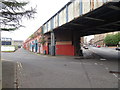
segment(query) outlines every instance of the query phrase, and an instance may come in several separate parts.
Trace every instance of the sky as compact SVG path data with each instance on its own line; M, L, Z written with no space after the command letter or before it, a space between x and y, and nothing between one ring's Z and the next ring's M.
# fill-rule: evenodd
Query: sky
M29 3L26 7L26 9L28 9L32 7L34 8L35 6L37 10L37 14L36 12L35 17L34 19L30 19L30 20L25 19L22 21L22 25L26 26L23 28L23 27L15 31L6 32L4 31L1 32L1 37L13 38L11 39L16 40L24 40L24 41L31 35L36 31L49 19L56 13L65 5L70 1L72 0L18 0L21 1L28 1ZM88 42L92 37L93 39L93 36L89 36L91 37L88 37Z
M31 19L29 20L25 19L22 21L22 25L26 26L23 28L23 27L15 31L6 32L4 31L1 32L1 36L4 37L12 38L14 40L25 40L32 34L41 26L49 19L58 11L68 2L71 0L18 0L21 1L29 1L29 5L25 7L27 8L36 7L37 11L37 14L35 14L35 19Z

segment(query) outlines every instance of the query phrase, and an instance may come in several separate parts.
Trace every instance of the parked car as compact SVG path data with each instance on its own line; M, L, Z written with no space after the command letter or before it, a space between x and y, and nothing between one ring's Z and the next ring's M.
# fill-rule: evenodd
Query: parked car
M83 47L84 49L88 49L88 48L85 44Z
M117 47L116 50L120 51L120 47Z
M96 46L99 48L102 46L98 45Z
M85 45L84 49L88 49L87 45L86 47Z
M94 47L96 47L96 45L91 45Z

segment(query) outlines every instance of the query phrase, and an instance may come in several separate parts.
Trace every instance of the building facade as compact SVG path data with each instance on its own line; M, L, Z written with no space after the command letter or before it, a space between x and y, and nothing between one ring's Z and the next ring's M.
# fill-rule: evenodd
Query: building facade
M26 50L30 50L29 51L43 54L43 50L46 50L47 51L46 47L45 49L46 42L44 43L40 42L42 41L41 38L43 37L41 28L40 28L35 32L24 42L23 46Z
M51 54L52 47L51 46L51 34L47 33L49 34L44 34L43 36L42 32L42 28L41 27L35 32L24 42L23 47L27 50L31 51L32 52L43 54ZM72 41L71 40L71 33L69 33L65 32L64 34L67 34L65 35L61 34L64 32L59 33L56 32L55 35L56 35L55 40L55 55L64 55L71 56L75 56L76 52L75 51L76 47L74 46ZM81 46L84 42L84 38L82 37L83 38L79 38L79 46L81 43Z
M12 38L2 37L1 40L2 44L1 42L1 45L9 45L21 47L23 45L23 41L21 40L12 40Z
M0 45L12 45L12 38L2 37L1 40L2 44Z
M94 38L93 38L89 41L89 45L94 45Z
M12 40L12 45L20 47L23 45L23 41L21 40Z
M102 34L98 34L94 35L94 44L97 45L105 46L104 39L107 35L111 34L115 34L119 32L119 31L115 32L111 32Z

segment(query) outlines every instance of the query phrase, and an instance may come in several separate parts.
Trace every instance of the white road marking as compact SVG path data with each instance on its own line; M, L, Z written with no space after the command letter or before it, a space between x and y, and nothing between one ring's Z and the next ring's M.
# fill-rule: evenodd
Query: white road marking
M20 66L23 70L22 64L23 63L19 63Z
M103 60L107 60L102 58L99 60L105 61Z
M118 52L117 49L116 52Z
M96 65L98 65L98 63L93 63Z
M18 63L17 62L17 66L20 67Z
M108 67L104 68L107 70L108 70Z
M119 77L115 74L112 74L117 78Z

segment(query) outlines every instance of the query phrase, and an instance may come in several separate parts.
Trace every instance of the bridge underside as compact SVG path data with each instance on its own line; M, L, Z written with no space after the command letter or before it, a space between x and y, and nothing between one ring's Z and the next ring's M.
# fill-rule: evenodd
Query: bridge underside
M120 29L120 2L109 2L111 3L107 3L107 4L102 6L102 7L96 9L84 15L77 18L70 22L65 24L60 27L57 28L53 31L62 30L73 30L79 32L80 32L81 36L91 35L96 34L106 33L108 32L119 31Z
M75 19L70 22L63 25L53 30L51 38L51 46L54 47L56 46L56 50L53 50L52 48L52 55L55 55L56 52L56 55L81 55L80 48L80 37L90 35L105 33L110 32L119 31L120 29L120 2L110 2L90 12ZM56 42L55 40L56 37ZM54 36L53 34L54 32Z

